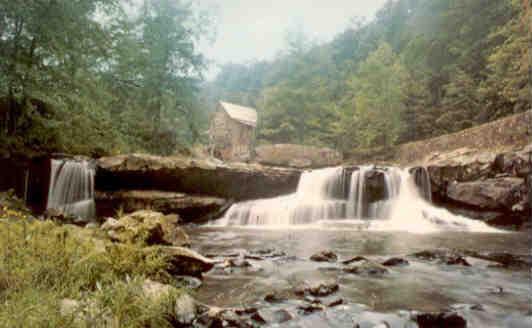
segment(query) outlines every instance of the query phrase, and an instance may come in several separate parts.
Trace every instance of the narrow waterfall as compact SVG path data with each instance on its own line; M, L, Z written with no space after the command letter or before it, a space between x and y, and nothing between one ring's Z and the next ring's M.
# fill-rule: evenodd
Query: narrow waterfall
M89 161L63 160L52 160L50 182L47 205L47 209L57 209L68 215L73 216L77 218L90 219L95 217L94 186L95 167Z
M444 230L497 231L481 222L454 215L444 209L434 207L431 203L431 195L430 178L425 168L402 169L393 167L362 166L355 169L338 167L307 171L302 174L295 193L280 197L243 202L232 205L223 217L213 224L217 226L246 226L275 227L300 226L320 224L328 227L339 222L356 224L374 230L404 230L414 232L432 232Z

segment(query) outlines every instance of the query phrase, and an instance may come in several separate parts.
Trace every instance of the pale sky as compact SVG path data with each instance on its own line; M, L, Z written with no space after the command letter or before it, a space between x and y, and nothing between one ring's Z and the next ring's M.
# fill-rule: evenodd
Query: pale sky
M329 41L348 26L351 18L357 16L371 19L386 0L194 0L194 4L206 8L213 8L216 19L215 24L217 32L214 44L201 44L200 51L213 61L207 77L211 79L217 70L216 66L226 63L243 63L255 60L271 59L285 46L285 36L287 31L299 25L310 38L317 42Z

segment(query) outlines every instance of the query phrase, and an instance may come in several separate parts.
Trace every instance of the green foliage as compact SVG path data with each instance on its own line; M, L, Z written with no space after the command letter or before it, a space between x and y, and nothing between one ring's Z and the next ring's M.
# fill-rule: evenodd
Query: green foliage
M355 136L359 146L365 147L376 146L387 146L395 144L404 127L401 118L404 108L405 97L403 86L409 76L394 53L389 44L383 43L372 53L368 57L365 61L361 63L357 73L349 83L355 96L353 100L347 102L348 106L354 108L355 112L351 121L356 131Z
M205 89L212 101L221 98L256 107L259 111L259 138L262 143L288 142L330 146L347 152L377 146L387 147L393 144L427 138L459 130L513 113L523 111L530 107L529 82L529 1L509 0L492 1L486 0L451 1L446 0L389 0L370 23L355 18L351 27L326 44L309 46L300 34L291 35L286 53L271 61L244 65L231 65L224 67L218 77Z
M9 215L10 220L0 222L0 251L2 255L0 264L0 327L75 327L96 326L125 327L170 326L169 304L166 299L156 302L147 299L142 293L141 285L145 278L171 281L165 270L166 260L155 252L147 252L139 245L129 245L111 246L99 238L96 231L74 227L60 226L52 222L28 221L17 215ZM84 301L84 311L89 309L90 314L82 315L77 311L70 316L60 313L60 303L65 298ZM1 217L7 217L5 211Z
M33 149L49 152L59 151L92 155L140 150L162 153L172 153L199 140L199 132L204 128L205 119L200 112L197 96L197 85L204 67L204 60L196 51L194 42L207 32L208 21L193 13L188 2L168 0L145 0L136 15L126 14L123 1L109 0L72 1L68 0L23 1L0 0L0 110L2 147L10 151Z

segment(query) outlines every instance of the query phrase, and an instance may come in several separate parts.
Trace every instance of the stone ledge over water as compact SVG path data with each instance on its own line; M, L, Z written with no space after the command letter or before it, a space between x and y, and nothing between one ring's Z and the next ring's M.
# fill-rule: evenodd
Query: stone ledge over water
M271 197L292 192L296 190L301 171L295 169L268 167L255 164L233 163L217 163L213 161L180 157L165 157L142 154L129 154L102 158L98 159L98 169L96 177L96 189L103 191L130 190L151 190L174 191L186 193L213 196L229 199L242 200Z

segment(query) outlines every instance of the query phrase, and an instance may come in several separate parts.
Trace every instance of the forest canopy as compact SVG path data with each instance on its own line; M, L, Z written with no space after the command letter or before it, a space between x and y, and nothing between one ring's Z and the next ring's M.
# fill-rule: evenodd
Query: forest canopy
M208 62L198 50L198 41L211 35L214 28L209 17L193 9L191 2L179 0L145 0L133 11L124 0L0 0L0 130L1 150L11 152L23 149L96 155L136 151L164 154L180 152L198 143L206 143L208 115L220 99L257 108L259 115L258 140L263 143L296 143L331 147L346 152L363 148L388 146L456 131L528 109L530 105L529 67L530 21L528 0L389 0L371 21L354 18L350 27L325 44L314 44L301 32L288 35L285 51L274 59L246 64L226 64L212 82L203 81Z
M347 152L355 149L373 147L387 147L399 143L428 138L460 130L530 108L529 61L530 33L530 3L525 0L463 0L398 0L387 2L372 21L353 19L351 27L326 44L310 45L304 35L291 36L284 54L271 61L263 61L245 65L239 64L226 65L207 89L211 99L221 98L251 106L259 109L260 125L258 133L259 141L267 143L288 142L327 146Z

